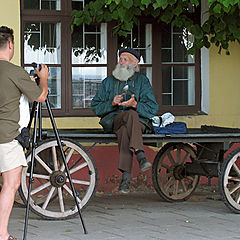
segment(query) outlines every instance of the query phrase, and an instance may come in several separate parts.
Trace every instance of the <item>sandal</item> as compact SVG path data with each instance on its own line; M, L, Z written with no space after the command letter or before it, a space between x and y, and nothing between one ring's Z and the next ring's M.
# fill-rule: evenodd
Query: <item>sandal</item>
M11 235L8 237L8 240L21 240L17 238L16 238Z

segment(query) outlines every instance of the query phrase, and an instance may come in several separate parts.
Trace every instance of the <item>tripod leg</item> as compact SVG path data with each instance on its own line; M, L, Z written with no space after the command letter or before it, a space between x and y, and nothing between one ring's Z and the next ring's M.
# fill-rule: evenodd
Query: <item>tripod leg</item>
M30 129L31 127L33 118L34 118L36 106L37 106L37 102L35 101L34 100L32 107L32 109L30 113L30 119L29 123L27 127L28 128Z
M46 100L46 105L48 110L50 119L52 124L56 139L61 153L62 159L63 157L63 162L67 173L67 177L68 177L71 188L75 201L78 211L81 222L83 227L84 233L85 234L87 234L87 231L82 217L81 210L79 206L79 202L78 201L76 192L73 184L72 181L69 169L66 161L66 157L64 152L63 151L61 140L60 140L56 125L54 119L50 106L48 99L48 96Z
M29 214L30 200L31 188L33 181L33 172L34 168L35 150L36 145L37 131L37 124L38 116L39 102L36 106L35 111L35 115L34 128L32 144L31 161L31 165L29 181L28 195L27 202L26 210L25 219L24 233L23 240L26 240L27 238L27 230Z

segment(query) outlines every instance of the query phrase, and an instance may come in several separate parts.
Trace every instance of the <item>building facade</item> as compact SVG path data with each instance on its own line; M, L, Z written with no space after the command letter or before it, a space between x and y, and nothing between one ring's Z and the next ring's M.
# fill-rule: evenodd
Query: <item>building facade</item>
M179 120L187 122L189 127L198 127L203 124L207 124L231 127L240 127L240 122L237 117L240 113L237 99L239 82L238 80L239 72L238 64L240 63L239 54L240 49L237 43L230 45L231 56L227 56L223 53L219 55L216 48L198 50L195 55L186 55L186 51L191 47L194 38L184 29L179 29L170 25L156 23L149 19L142 19L140 26L136 27L125 37L119 37L113 34L113 24L84 25L75 27L72 34L69 26L71 21L71 12L75 9L83 9L85 0L21 0L14 0L9 2L4 2L0 17L1 23L13 28L15 32L16 53L13 61L23 66L26 70L31 71L31 62L44 63L50 67L49 87L50 91L49 98L60 128L92 128L99 127L97 119L89 107L92 98L95 94L101 81L113 70L117 62L117 50L123 47L131 47L137 50L141 55L140 67L142 72L148 76L152 84L156 98L159 104L159 115L170 110ZM201 11L194 10L190 13L195 21L203 21L206 17L206 1L202 1ZM10 13L17 17L13 19L9 14Z
M240 128L240 103L238 99L240 84L240 47L238 43L230 43L230 49L231 56L227 56L224 52L219 56L217 47L213 46L208 49L202 48L193 55L186 55L186 51L191 47L194 38L185 28L180 29L169 25L154 22L148 18L141 19L141 24L128 33L127 37L119 37L113 34L113 23L74 27L72 34L70 29L71 13L74 8L78 10L84 8L85 0L16 0L6 1L0 0L2 4L0 10L0 25L5 25L14 29L15 35L15 55L12 63L20 65L30 72L32 62L48 64L50 70L49 87L49 98L56 120L58 128L68 129L89 128L100 128L99 120L90 109L91 100L103 79L112 72L117 62L117 50L123 47L131 47L137 50L141 55L140 67L142 72L147 75L151 82L157 100L159 104L159 115L166 112L171 112L176 116L176 120L186 122L188 127L198 128L202 125L212 125L226 127ZM116 150L110 149L112 158L108 162L108 172L102 165L101 159L107 158L110 153L102 149L98 151L99 162L95 159L98 167L104 176L103 182L114 182L114 173L111 169L116 169L117 155ZM207 1L203 0L199 10L193 8L190 13L195 21L203 21L207 16ZM50 122L46 116L43 123L43 127L49 128ZM155 154L152 149L148 149L148 154L154 157Z

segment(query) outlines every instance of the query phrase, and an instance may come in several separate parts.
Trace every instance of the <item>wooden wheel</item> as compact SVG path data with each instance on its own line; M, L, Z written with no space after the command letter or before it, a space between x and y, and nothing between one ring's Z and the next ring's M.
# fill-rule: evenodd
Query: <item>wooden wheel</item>
M220 190L222 194L223 200L226 206L231 210L236 213L240 213L240 148L233 150L229 155L228 155L224 161L223 165L220 172Z
M68 219L79 213L75 202L66 172L62 157L56 140L49 140L44 142L43 142L36 148L35 153L34 171L33 176L34 181L32 185L30 201L30 209L38 215L46 219ZM70 140L62 139L63 147L73 184L77 194L80 208L84 209L95 194L97 183L97 170L94 162L90 154L79 144ZM27 203L27 198L30 172L31 156L31 151L27 156L28 168L24 168L23 170L20 189L20 195L25 203Z
M196 154L194 150L191 146L187 144L177 143L168 143L160 150L154 160L152 171L152 175L153 183L155 189L159 195L168 201L182 201L187 200L194 191L199 181L199 176L197 175L191 176L186 174L186 163L192 163L196 158Z

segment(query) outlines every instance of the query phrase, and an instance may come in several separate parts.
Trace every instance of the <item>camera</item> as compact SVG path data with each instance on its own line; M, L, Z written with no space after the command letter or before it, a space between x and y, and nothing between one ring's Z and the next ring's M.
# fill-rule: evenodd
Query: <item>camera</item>
M40 79L38 75L37 74L36 70L37 68L40 72L41 68L41 64L36 64L38 63L33 62L31 65L34 69L30 71L30 76L34 78L35 78L37 85L39 85L40 81Z

